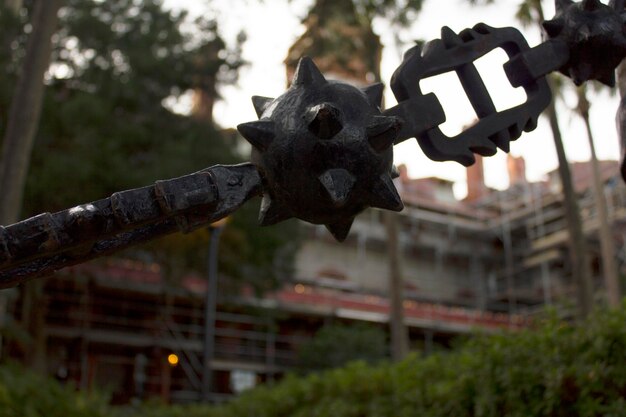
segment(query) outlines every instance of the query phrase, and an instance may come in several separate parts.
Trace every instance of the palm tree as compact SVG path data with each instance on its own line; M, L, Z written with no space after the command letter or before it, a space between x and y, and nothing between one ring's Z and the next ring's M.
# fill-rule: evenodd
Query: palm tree
M601 252L603 269L608 305L612 308L618 308L620 305L620 294L619 281L615 259L615 248L608 217L606 202L603 191L603 185L599 165L595 151L594 140L590 122L589 114L590 104L587 98L585 85L577 88L577 93L578 101L576 111L583 121L585 125L590 148L591 155L590 159L592 167L592 174L594 199L599 223L599 235L601 246Z
M570 256L574 283L577 285L578 312L581 319L589 314L593 305L593 289L591 269L586 247L586 243L576 194L573 185L572 178L563 143L556 110L555 101L553 99L545 113L548 118L554 141L559 165L558 170L561 181L564 198L564 209L569 232ZM523 25L528 26L533 24L540 25L545 19L540 0L524 0L518 8L517 17ZM553 79L548 79L552 91L556 91L556 84ZM555 0L556 4L560 0Z

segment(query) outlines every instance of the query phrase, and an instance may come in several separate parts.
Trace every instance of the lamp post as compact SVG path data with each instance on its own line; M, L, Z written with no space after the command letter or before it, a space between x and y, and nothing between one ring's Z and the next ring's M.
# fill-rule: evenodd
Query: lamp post
M222 232L228 222L227 217L209 225L210 237L208 264L208 281L205 301L203 359L202 381L201 392L201 401L209 402L212 385L212 362L215 346L216 299L218 280L218 258L219 240Z

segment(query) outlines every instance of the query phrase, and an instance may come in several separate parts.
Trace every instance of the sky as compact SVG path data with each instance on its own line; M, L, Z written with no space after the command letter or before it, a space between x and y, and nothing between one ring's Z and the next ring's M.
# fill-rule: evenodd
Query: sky
M284 92L287 81L283 62L291 45L305 31L300 21L306 14L312 0L175 0L165 0L166 7L188 9L192 15L202 13L209 17L216 17L224 38L231 43L243 28L249 37L243 48L243 58L250 63L241 70L238 85L223 87L220 91L224 99L215 105L214 115L216 122L226 129L257 118L250 100L251 95L276 97ZM424 8L406 30L392 27L382 19L374 20L373 27L384 45L381 67L382 81L388 85L391 76L401 61L403 52L411 47L415 39L430 40L440 37L441 26L450 26L456 33L481 21L493 27L514 26L522 30L531 47L540 43L540 31L521 28L514 16L519 0L498 0L491 6L470 7L465 0L425 0ZM533 181L540 180L557 167L557 159L547 120L542 117L536 130L511 143L511 155L525 157L528 178ZM475 115L463 93L457 78L453 73L421 81L423 92L434 91L446 111L447 122L440 128L449 136L453 136L474 119ZM425 156L414 139L410 139L394 148L395 164L406 164L411 176L417 178L435 176L455 181L455 192L459 197L464 194L466 186L465 168L456 162L433 162ZM619 100L616 93L612 97L608 88L603 88L601 92L590 96L592 127L599 159L619 159L619 148L615 124L615 114ZM521 89L513 89L507 81L501 66L506 60L505 52L498 50L489 54L476 63L497 108L502 110L524 102L525 95ZM557 105L569 161L587 161L590 153L584 125L568 108L576 106L572 90L566 92L563 104ZM496 156L484 159L486 184L495 188L506 188L508 181L506 170L506 154L499 150ZM390 89L386 87L385 97L388 108L395 105L396 101ZM554 14L553 0L543 1L546 17ZM396 43L398 37L403 44Z

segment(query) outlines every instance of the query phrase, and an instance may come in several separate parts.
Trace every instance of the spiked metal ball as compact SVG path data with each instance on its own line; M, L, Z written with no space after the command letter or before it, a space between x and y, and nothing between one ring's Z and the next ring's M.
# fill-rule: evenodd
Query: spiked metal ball
M356 215L367 207L375 207L397 211L403 210L403 204L392 182L393 168L393 144L400 128L399 118L382 116L380 109L383 87L380 83L361 89L341 82L327 81L310 58L300 59L291 87L281 96L276 99L254 96L252 101L260 120L239 125L238 130L253 146L252 161L257 167L264 181L264 194L260 215L261 225L270 225L294 217L316 224L324 224L338 241L345 240Z
M570 57L568 63L559 70L571 78L575 84L579 85L588 80L595 79L611 87L615 86L615 69L626 55L626 33L623 15L612 7L605 5L598 0L584 0L578 3L571 0L555 0L556 15L554 19L543 22L544 29L549 39L559 39L566 42L570 51Z

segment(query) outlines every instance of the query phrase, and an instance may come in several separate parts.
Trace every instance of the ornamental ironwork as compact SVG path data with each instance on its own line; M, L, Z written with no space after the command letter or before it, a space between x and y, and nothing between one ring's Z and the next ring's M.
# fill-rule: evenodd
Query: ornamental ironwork
M187 176L157 182L151 186L115 193L110 197L52 214L45 213L9 226L0 226L0 288L16 285L26 280L176 231L188 232L216 221L235 211L252 197L263 197L259 218L261 225L271 225L292 217L326 226L337 240L343 241L347 236L355 216L368 207L400 211L404 205L394 186L393 145L414 137L426 155L436 161L455 161L467 166L475 162L474 154L491 156L499 149L508 152L511 141L536 128L538 116L552 101L546 75L554 71L562 72L577 84L593 79L614 87L616 67L626 55L623 0L604 5L598 0L556 0L556 17L543 23L547 40L536 47L530 48L522 34L515 28L493 28L481 23L458 34L444 26L440 38L409 50L389 83L399 104L381 111L382 83L362 88L326 79L310 58L300 59L291 87L276 99L256 96L252 98L259 120L240 124L237 129L253 146L251 163L229 166L217 165ZM422 93L419 83L423 78L455 71L478 118L477 122L452 139L443 134L439 127L445 120L445 113L436 95ZM503 49L509 57L503 68L512 87L523 87L527 96L526 102L507 110L497 111L474 64L476 60L497 48Z

